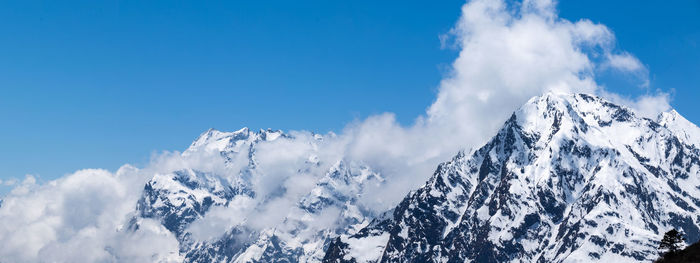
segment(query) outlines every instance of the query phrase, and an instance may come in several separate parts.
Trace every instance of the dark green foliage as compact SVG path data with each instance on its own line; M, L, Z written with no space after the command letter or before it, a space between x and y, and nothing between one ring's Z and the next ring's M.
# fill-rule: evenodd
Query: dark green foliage
M659 247L661 254L669 253L673 254L679 251L684 242L684 239L681 233L674 229L666 232L661 241Z
M685 239L681 233L674 229L672 229L664 234L659 246L659 253L661 256L661 258L655 262L700 262L700 261L685 261L686 256L691 256L687 259L692 259L693 254L688 254L685 252L686 250L681 250L683 244ZM699 254L695 256L700 256Z
M700 262L700 241L682 250L680 250L674 253L667 253L661 258L656 261L656 263L695 263Z

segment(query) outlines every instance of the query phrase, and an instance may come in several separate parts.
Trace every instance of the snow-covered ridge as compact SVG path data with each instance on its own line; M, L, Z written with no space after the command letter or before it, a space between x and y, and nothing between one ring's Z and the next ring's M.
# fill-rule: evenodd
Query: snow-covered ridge
M469 153L460 153L450 161L440 165L433 176L424 186L408 195L394 210L389 218L379 219L357 233L335 239L327 251L323 262L577 262L614 261L627 262L648 261L656 258L656 240L669 228L683 229L689 242L700 240L700 217L696 216L700 208L700 149L693 145L693 136L684 136L696 127L672 111L658 122L638 116L630 109L591 95L549 93L530 100L512 115L495 137L482 147ZM381 241L380 249L369 249L366 244ZM369 251L378 252L368 256Z
M685 143L695 145L700 145L700 128L686 119L682 116L675 110L670 111L661 113L657 118L657 122L668 129L672 132L681 140Z
M280 130L262 129L258 132L252 131L249 128L245 127L241 129L233 132L222 132L212 128L204 132L196 139L193 142L188 149L183 152L183 155L189 155L199 151L222 152L220 153L230 152L239 153L252 144L262 141L273 141L281 137L291 137L285 134Z
M319 262L323 256L325 249L332 238L341 234L349 234L366 225L374 214L358 201L368 186L376 186L384 183L382 176L364 164L350 160L319 158L316 152L318 144L324 143L323 136L316 134L298 137L269 129L256 132L245 128L233 132L223 132L211 129L201 134L181 156L196 159L200 156L220 156L224 167L213 171L190 169L177 170L170 173L156 174L146 184L133 217L127 226L128 231L139 231L140 223L146 219L155 219L176 236L180 244L180 254L186 262L230 261L235 262L288 262L284 260L307 262ZM292 174L287 178L314 181L305 194L284 197L285 188L259 192L261 183L266 185L266 162L258 160L257 155L264 147L266 151L285 150L285 141L310 145L302 162L295 162L298 167L288 167ZM260 223L259 217L284 213L276 223ZM279 202L290 204L285 207L276 208ZM273 208L280 211L266 211Z
M530 100L512 115L493 139L479 149L459 153L449 161L439 165L430 180L422 187L412 192L392 210L380 215L363 206L360 198L375 186L389 183L378 172L362 163L339 156L336 160L324 157L316 150L325 142L321 135L295 136L272 130L252 131L246 128L233 132L223 132L211 129L202 133L182 155L185 159L201 155L220 156L225 168L217 170L183 169L154 175L147 184L127 229L136 232L145 220L155 220L176 236L180 245L180 257L187 262L344 262L350 260L361 262L441 262L445 261L514 262L634 261L654 259L658 234L672 227L684 230L690 241L700 238L699 218L693 215L700 210L699 150L694 144L698 128L673 111L662 114L657 121L639 117L630 109L591 95L549 93ZM267 175L266 164L258 155L278 151L284 153L289 142L302 142L294 146L306 145L302 159L291 163L286 177L312 182L302 193L283 198L287 184L267 192L258 187ZM262 224L260 218L275 210L280 218L274 223Z

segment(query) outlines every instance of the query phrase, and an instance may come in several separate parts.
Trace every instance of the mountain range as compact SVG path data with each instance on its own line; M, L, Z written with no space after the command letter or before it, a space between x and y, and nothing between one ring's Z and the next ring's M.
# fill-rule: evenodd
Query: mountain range
M393 209L378 213L360 200L377 186L391 183L382 172L360 161L343 157L320 159L312 149L324 140L324 136L300 137L273 130L222 132L212 129L200 135L182 155L208 153L220 156L235 175L203 170L183 169L164 174L155 174L146 184L132 215L121 231L138 232L143 220L155 220L175 235L179 243L179 261L189 262L612 262L652 261L657 258L658 239L671 228L682 230L690 244L700 239L700 129L674 111L666 112L653 119L640 116L630 109L592 95L547 93L529 100L511 116L488 142L475 150L458 152L452 159L438 165L425 184L407 194ZM309 186L299 193L289 194L290 189L283 187L271 190L259 189L260 181L267 172L255 157L261 147L272 147L281 140L301 141L311 149L305 161L295 163L291 170ZM261 210L274 208L280 195L289 196L279 220L266 224Z

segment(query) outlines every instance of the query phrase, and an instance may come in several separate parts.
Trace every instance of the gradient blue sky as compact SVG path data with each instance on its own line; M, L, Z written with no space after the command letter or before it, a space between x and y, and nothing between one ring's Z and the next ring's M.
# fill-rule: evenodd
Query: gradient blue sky
M433 100L440 80L457 53L456 49L441 49L439 36L449 31L458 18L463 1L363 1L106 1L55 2L51 1L5 1L0 4L0 101L0 179L20 178L29 173L48 180L82 168L116 168L125 163L144 165L153 153L165 150L184 150L198 134L211 127L223 130L235 130L241 127L308 130L321 132L338 131L349 122L382 112L394 112L402 123L411 123ZM692 122L700 123L700 111L697 106L700 90L700 2L692 0L653 2L563 0L559 3L560 16L570 20L585 18L607 25L617 36L619 47L637 56L649 69L652 88L673 92L672 105ZM602 75L599 81L610 90L624 94L643 93L633 81Z

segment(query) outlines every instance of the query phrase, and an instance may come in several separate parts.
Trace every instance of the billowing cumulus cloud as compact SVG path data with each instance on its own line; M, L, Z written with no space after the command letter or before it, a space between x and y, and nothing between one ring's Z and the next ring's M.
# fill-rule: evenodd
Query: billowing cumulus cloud
M43 258L61 262L103 262L129 258L138 261L150 261L154 258L166 259L173 256L170 252L177 252L177 242L172 235L158 224L153 223L135 233L116 232L125 223L126 215L133 211L138 192L143 186L143 180L138 179L137 170L126 165L115 174L104 170L90 169L78 171L63 178L49 182L44 185L37 185L34 177L28 176L10 193L4 198L0 212L0 244L0 254L3 262L33 262ZM144 240L158 241L158 243L143 245Z
M366 161L385 170L391 177L398 177L390 187L387 192L397 197L422 183L439 161L445 161L461 149L477 147L493 135L511 113L530 98L548 92L584 93L597 94L634 109L642 115L651 117L669 109L669 94L662 92L653 92L640 88L641 95L631 98L612 93L599 86L595 81L596 73L601 72L631 76L643 83L648 83L647 69L630 53L616 49L614 34L606 26L587 20L571 21L558 17L554 2L545 0L527 0L521 3L486 0L473 0L462 6L462 16L443 42L452 41L460 51L447 76L441 81L437 97L424 115L419 117L411 127L401 127L390 113L374 116L349 126L343 134L348 140L347 152L349 156ZM386 196L377 196L376 200L387 200Z
M267 199L263 207L251 208L261 204L262 200L242 198L234 201L239 206L215 208L203 219L191 225L190 229L196 239L207 239L225 230L229 225L240 224L253 217L262 219L248 222L251 227L260 229L278 224L297 200L313 187L316 179L336 160L343 158L362 162L380 172L386 180L384 184L372 185L361 198L363 204L378 212L392 207L410 190L424 183L439 162L446 161L460 150L477 147L493 135L511 113L531 97L547 92L582 92L596 94L629 106L645 116L653 116L670 108L668 93L649 90L647 68L632 54L616 48L614 34L605 26L588 20L570 21L559 17L554 2L547 0L526 0L520 3L492 0L471 0L462 7L462 16L444 40L453 43L460 51L449 72L440 83L437 96L425 113L408 126L398 124L393 113L381 114L353 122L339 133L325 135L322 143L309 144L314 135L307 132L290 132L300 140L279 140L259 148L256 154L261 173L252 181L255 192L266 198L284 188L275 198ZM138 232L120 231L132 214L145 182L154 175L188 168L235 176L237 170L224 166L218 154L182 154L175 152L155 156L151 164L141 169L125 166L115 173L103 170L81 170L63 178L38 185L34 177L29 176L16 184L15 189L4 197L0 211L0 258L10 262L30 262L45 258L65 262L89 262L112 261L140 262L178 260L176 239L156 222L144 220ZM642 83L638 97L625 97L606 90L596 83L596 74L602 71L638 78ZM310 155L316 156L323 165L311 168L305 173L296 172L307 166ZM327 225L337 215L337 211L329 211L318 224ZM234 166L243 166L247 161L233 160Z
M427 126L450 130L462 134L456 138L463 145L476 145L492 134L512 111L528 99L548 91L554 92L608 94L595 83L595 72L600 69L613 68L636 74L646 70L635 57L628 53L616 50L614 36L608 28L585 19L573 22L558 17L552 1L525 1L519 6L507 6L504 2L475 0L463 6L463 15L451 33L462 50L453 65L451 74L443 80L436 100L427 111Z

